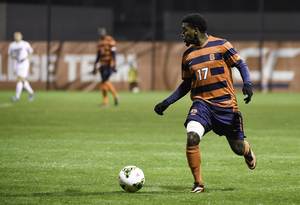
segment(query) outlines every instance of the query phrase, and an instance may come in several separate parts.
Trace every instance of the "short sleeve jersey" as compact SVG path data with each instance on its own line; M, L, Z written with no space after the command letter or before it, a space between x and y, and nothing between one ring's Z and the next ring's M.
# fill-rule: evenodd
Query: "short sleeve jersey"
M33 50L29 43L26 41L20 40L22 41L18 42L14 41L15 42L10 43L8 50L8 55L13 55L15 59L19 60L18 61L22 60L28 56L28 54L33 52Z
M116 42L113 37L112 37L108 35L103 39L100 39L97 44L97 51L101 52L100 53L100 58L99 60L101 64L101 66L105 66L110 65L110 67L114 67L115 64L113 56L111 49L116 46Z
M190 95L192 100L201 99L211 104L225 108L231 108L235 111L239 111L233 85L231 66L240 60L240 57L231 44L226 40L210 36L209 36L207 41L203 45L199 46L194 45L188 48L184 53L182 60L182 79L192 79L191 87L191 91Z

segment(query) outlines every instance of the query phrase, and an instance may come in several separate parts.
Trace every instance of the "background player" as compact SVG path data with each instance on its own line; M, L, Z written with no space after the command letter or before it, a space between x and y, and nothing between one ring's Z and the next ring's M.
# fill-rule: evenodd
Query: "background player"
M119 101L119 97L113 85L109 80L110 75L111 76L112 72L116 72L116 42L113 37L107 35L107 32L105 28L99 28L98 30L100 37L99 41L97 43L97 57L94 66L93 74L94 73L95 75L97 67L96 66L99 61L100 63L100 73L102 81L101 84L101 89L103 97L103 106L107 107L109 103L107 95L107 92L110 91L113 95L115 99L115 105L118 105Z
M17 101L20 97L23 87L30 93L29 101L33 101L34 99L34 92L26 78L28 75L30 62L29 64L29 57L33 54L33 50L29 43L26 41L22 40L23 36L22 36L21 32L15 32L14 35L14 42L10 43L8 50L8 55L15 60L14 61L14 72L16 73L17 77L16 92L16 96L11 98L13 101Z
M256 165L256 159L252 151L248 142L244 140L243 119L238 107L233 85L231 71L231 67L235 67L240 71L244 84L242 91L248 97L244 99L247 104L251 100L252 92L250 77L247 65L242 61L237 53L230 43L223 39L208 36L206 32L208 24L206 19L201 14L191 14L184 17L182 21L182 27L183 31L182 36L184 41L189 48L184 52L182 60L182 77L183 81L176 91L162 102L156 105L154 109L157 114L162 115L169 105L175 102L185 95L190 91L190 95L193 102L186 120L185 124L187 132L187 140L186 153L188 163L194 178L194 186L190 193L201 193L204 189L203 182L201 176L201 159L199 147L200 141L205 134L211 130L220 136L225 135L234 153L245 157L245 161L250 169L254 169Z

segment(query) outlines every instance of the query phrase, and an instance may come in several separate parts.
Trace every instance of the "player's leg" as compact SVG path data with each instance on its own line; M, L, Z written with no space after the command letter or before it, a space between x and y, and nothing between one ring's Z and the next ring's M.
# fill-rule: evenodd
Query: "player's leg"
M186 127L187 133L187 139L186 154L188 163L194 178L194 186L190 193L199 193L203 191L204 189L203 182L201 176L201 157L199 147L199 143L201 139L204 134L205 129L204 128L199 122L192 120L187 123Z
M234 153L240 156L244 156L243 155L245 151L245 145L244 140L238 139L233 139L227 138L227 140L231 148Z
M24 87L29 93L30 94L29 101L33 101L34 99L34 92L29 83L27 80L25 80L24 85Z
M23 83L25 80L24 78L20 77L17 78L16 89L16 93L15 97L12 97L13 102L14 101L17 101L19 99L23 89Z
M203 182L201 176L201 157L199 148L199 144L204 134L208 132L212 129L212 124L211 119L212 111L208 105L204 101L200 100L194 100L193 104L190 109L186 120L185 125L187 129L187 144L186 151L188 163L193 175L194 179L194 186L190 193L201 193L204 189Z
M226 137L229 143L231 148L234 153L240 156L244 156L247 165L252 171L256 166L256 158L253 152L250 147L250 144L246 141L244 140L245 136L244 135L243 120L242 116L240 112L236 112L238 113L232 113L232 117L227 116L232 119L233 119L231 124L233 124L232 130L226 133Z
M119 97L114 86L113 85L110 81L108 81L106 82L109 90L113 95L115 99L115 105L118 105L119 101Z
M245 151L243 155L244 155L245 161L249 169L253 170L256 166L256 158L250 146L249 142L244 140L245 147Z
M23 87L23 83L21 82L17 82L16 87L16 93L15 97L12 98L13 101L17 101L20 97Z
M113 85L109 80L107 83L107 84L109 91L113 94L115 101L115 105L118 105L119 101L119 97L114 86ZM107 67L106 70L106 79L108 80L110 77L113 71L110 67Z
M234 140L236 139L231 139L227 138L228 141L233 152L238 155L243 156L245 157L245 161L249 169L253 170L256 166L256 158L250 146L249 142L242 139Z
M244 156L245 157L245 161L249 169L254 169L256 165L256 158L247 141L244 141L245 136L244 135L243 120L242 116L240 112L220 112L216 110L215 112L214 110L214 121L215 121L213 129L214 132L219 135L225 135L229 144L231 148L234 153L240 156Z
M109 76L108 67L106 66L101 66L100 69L100 73L102 81L101 86L101 90L103 98L103 106L106 107L108 106L109 102L108 98L107 93L109 89L108 85L107 84Z
M103 106L106 106L104 107L108 106L109 103L107 94L108 90L108 87L106 82L109 82L107 81L103 82L101 84L101 90L103 98Z

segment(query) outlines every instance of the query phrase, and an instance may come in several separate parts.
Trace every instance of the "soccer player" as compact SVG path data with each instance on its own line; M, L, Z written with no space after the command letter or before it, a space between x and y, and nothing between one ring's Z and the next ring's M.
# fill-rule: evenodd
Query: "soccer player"
M29 97L29 101L33 101L34 99L34 92L26 78L28 75L30 62L29 64L29 57L33 54L33 50L29 43L26 41L22 40L23 38L21 32L15 32L14 35L14 42L10 43L8 50L8 55L12 58L14 59L14 71L17 75L16 94L13 98L12 96L12 101L17 101L20 97L21 93L24 87L27 91L28 91L30 95Z
M101 89L103 97L103 105L104 107L108 107L109 103L107 95L108 90L109 91L113 94L115 101L115 105L118 105L119 101L119 97L113 85L109 80L110 75L111 76L112 72L116 72L116 42L113 37L107 35L107 32L105 28L99 28L98 31L100 38L98 42L97 43L97 57L95 62L94 67L93 73L95 74L96 72L97 66L96 66L99 61L100 63L100 73L102 80L101 85Z
M183 18L182 23L183 32L182 37L188 48L183 54L182 63L182 77L183 81L176 91L162 102L156 105L154 109L157 114L162 115L165 110L172 104L190 92L190 97L193 102L184 125L187 131L187 137L186 154L188 163L194 178L194 186L189 193L201 193L204 189L203 182L201 176L201 160L199 144L203 136L207 133L212 130L219 136L225 135L233 152L238 155L243 156L249 169L253 170L256 165L256 158L248 142L244 140L243 119L238 107L233 85L232 74L231 68L236 67L240 73L244 83L242 90L244 95L248 96L244 99L245 103L249 103L253 94L252 91L250 77L248 68L231 44L226 40L214 37L207 34L208 21L200 14L189 14Z

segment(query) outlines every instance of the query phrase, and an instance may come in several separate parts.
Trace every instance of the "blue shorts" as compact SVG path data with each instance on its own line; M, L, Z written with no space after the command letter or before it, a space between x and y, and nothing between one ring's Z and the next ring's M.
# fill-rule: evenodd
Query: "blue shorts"
M205 130L205 134L212 130L220 136L225 135L229 139L244 139L243 121L242 116L240 112L233 112L232 107L228 108L223 108L207 103L200 99L196 99L191 107L185 123L184 125L186 126L188 122L192 120L196 121L200 123L204 126Z
M109 65L107 66L101 66L100 69L100 73L102 81L103 82L107 81L111 75L112 73L112 69Z

